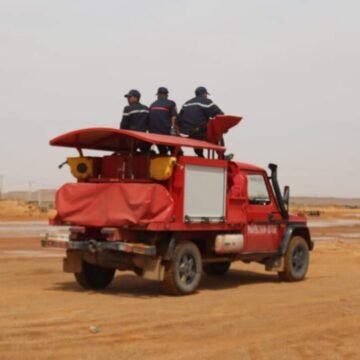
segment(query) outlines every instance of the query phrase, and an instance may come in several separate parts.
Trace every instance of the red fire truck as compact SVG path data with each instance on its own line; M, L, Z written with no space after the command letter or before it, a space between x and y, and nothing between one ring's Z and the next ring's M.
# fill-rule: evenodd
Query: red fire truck
M49 232L41 243L45 247L61 247L66 249L66 256L63 261L63 271L73 273L77 282L86 289L103 289L112 282L116 270L130 270L143 278L161 280L166 293L180 295L193 293L197 289L203 272L211 276L225 275L233 261L256 262L263 264L267 270L277 272L283 281L298 281L304 279L308 269L310 251L314 246L304 217L288 214L289 191L287 186L282 195L277 178L277 165L269 164L270 174L260 167L240 162L226 160L224 156L225 148L212 142L179 137L107 128L88 128L67 133L51 140L50 145L75 148L79 156L70 158L66 161L78 182L64 184L56 193L57 216L51 221L52 225L65 226L68 232ZM171 155L161 156L152 151L142 152L145 144L165 145L171 149ZM240 118L224 116L215 119L212 126L213 136L218 139L217 124L229 122L239 122ZM184 154L185 148L205 150L206 157L202 158ZM84 155L84 150L107 151L101 156Z

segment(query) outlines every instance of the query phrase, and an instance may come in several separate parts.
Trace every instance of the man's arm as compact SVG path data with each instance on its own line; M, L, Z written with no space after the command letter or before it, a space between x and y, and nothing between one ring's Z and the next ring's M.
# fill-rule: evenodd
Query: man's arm
M129 110L128 106L126 106L123 111L123 114L122 119L120 125L120 129L128 129L129 125Z
M147 110L146 119L146 128L145 132L148 132L149 131L150 121L150 107L149 109L146 105L145 107L145 110Z
M176 103L174 102L172 102L172 105L170 109L171 123L171 127L174 128L175 128L177 124L176 125L177 121L177 115L178 117Z
M216 116L217 115L224 115L223 111L214 103L212 102L208 105L212 105L207 108L206 107L208 117L211 118Z

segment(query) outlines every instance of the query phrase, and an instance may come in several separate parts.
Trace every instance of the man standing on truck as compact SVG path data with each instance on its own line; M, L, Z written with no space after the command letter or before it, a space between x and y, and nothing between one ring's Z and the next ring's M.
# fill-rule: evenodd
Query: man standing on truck
M187 137L194 138L192 139L206 140L207 134L207 126L209 119L218 115L222 115L224 114L220 108L211 100L207 97L210 95L205 87L199 86L195 91L195 97L187 101L183 106L180 112L179 121L180 135ZM204 157L202 149L194 149L195 153L200 157Z
M176 103L173 101L168 99L168 89L165 87L159 87L157 93L157 100L151 104L150 108L149 117L149 124L148 129L150 133L162 134L167 135L177 135L176 127L177 113ZM166 146L161 145L157 145L158 148L161 155L166 155L170 149Z
M148 121L149 111L148 107L140 103L141 93L137 90L134 89L129 91L126 95L124 95L127 99L129 105L124 108L123 112L123 116L120 125L120 129L131 130L137 131L146 132L148 127Z

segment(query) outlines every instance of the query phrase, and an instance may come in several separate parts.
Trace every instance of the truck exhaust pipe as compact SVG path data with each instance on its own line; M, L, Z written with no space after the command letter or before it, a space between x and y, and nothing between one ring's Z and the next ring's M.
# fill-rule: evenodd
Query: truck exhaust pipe
M289 215L288 210L287 210L281 193L280 188L277 177L277 167L279 167L275 164L271 163L268 166L271 171L271 174L270 179L274 190L277 203L281 214L284 219L288 219Z

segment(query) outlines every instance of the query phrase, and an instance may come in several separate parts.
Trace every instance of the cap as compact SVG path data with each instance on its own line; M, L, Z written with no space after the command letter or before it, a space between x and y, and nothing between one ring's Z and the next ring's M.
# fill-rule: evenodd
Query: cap
M165 87L159 87L157 91L157 94L156 95L162 94L167 95L169 92L167 88Z
M133 89L131 90L125 95L123 96L127 97L134 96L140 98L141 96L140 92L137 90Z
M210 95L205 87L201 86L197 87L195 90L195 94L196 96L200 96L205 94Z

